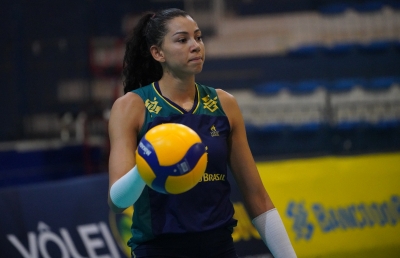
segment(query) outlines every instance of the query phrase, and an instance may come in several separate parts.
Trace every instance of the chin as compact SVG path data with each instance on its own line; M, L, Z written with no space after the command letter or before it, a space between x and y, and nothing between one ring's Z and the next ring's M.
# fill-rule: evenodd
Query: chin
M200 73L201 72L203 68L203 64L200 65L193 68L193 73L196 74Z
M184 72L185 74L190 75L194 75L198 74L202 71L203 67L203 66L202 62L201 64L198 64L194 66L192 65L187 66Z
M193 74L196 75L200 73L201 73L202 69L200 69L195 71L194 70Z

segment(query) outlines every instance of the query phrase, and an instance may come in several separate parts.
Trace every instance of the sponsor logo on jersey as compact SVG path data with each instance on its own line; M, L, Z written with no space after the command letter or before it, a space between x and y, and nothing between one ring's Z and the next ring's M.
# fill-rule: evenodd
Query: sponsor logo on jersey
M226 180L226 176L223 174L212 174L204 173L202 177L203 178L200 178L199 182L205 181L203 182L212 181L224 181Z
M158 114L159 112L162 108L163 107L158 106L158 100L157 102L156 97L154 97L154 101L150 101L148 98L145 102L145 106L151 114L152 113Z
M219 131L216 130L215 125L213 125L210 130L212 131L210 133L212 137L219 136Z
M202 98L203 104L204 105L203 108L207 108L208 109L212 112L213 112L218 109L217 102L218 104L217 99L217 97L216 97L212 99L209 98L209 95L205 96L207 97Z

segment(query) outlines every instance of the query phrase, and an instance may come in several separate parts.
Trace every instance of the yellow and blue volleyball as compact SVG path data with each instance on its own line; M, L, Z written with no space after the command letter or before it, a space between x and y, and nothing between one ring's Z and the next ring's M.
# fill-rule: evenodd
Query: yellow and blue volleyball
M140 141L136 153L136 162L139 173L147 185L156 191L167 194L179 194L187 191L194 187L200 180L207 166L207 157L206 148L199 136L195 131L185 125L172 123L165 123L157 126L149 130Z

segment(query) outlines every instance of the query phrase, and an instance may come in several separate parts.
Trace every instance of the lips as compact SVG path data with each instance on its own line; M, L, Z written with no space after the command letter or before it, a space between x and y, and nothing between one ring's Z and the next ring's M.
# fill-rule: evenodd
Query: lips
M195 61L202 60L202 58L200 57L197 57L190 59L189 62L191 61Z

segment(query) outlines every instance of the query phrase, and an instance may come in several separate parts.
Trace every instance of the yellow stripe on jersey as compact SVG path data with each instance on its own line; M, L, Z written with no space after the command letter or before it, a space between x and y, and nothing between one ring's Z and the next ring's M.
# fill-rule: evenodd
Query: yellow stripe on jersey
M154 83L153 81L152 85L156 93L168 104L172 107L177 110L182 114L184 114L184 113L173 105L159 93L155 87ZM198 95L198 102L196 107L194 111L193 112L194 114L197 109L198 109L200 101L199 101L200 99L199 92L197 84L195 84L197 93Z
M195 113L199 106L200 102L200 95L198 87L196 83L195 84L196 88L198 97L197 98L198 102L197 100L197 105L193 112L193 115Z
M178 109L167 101L157 90L155 87L154 83L153 81L152 85L156 93L168 104L172 107L177 110L182 114L184 113L182 111Z

